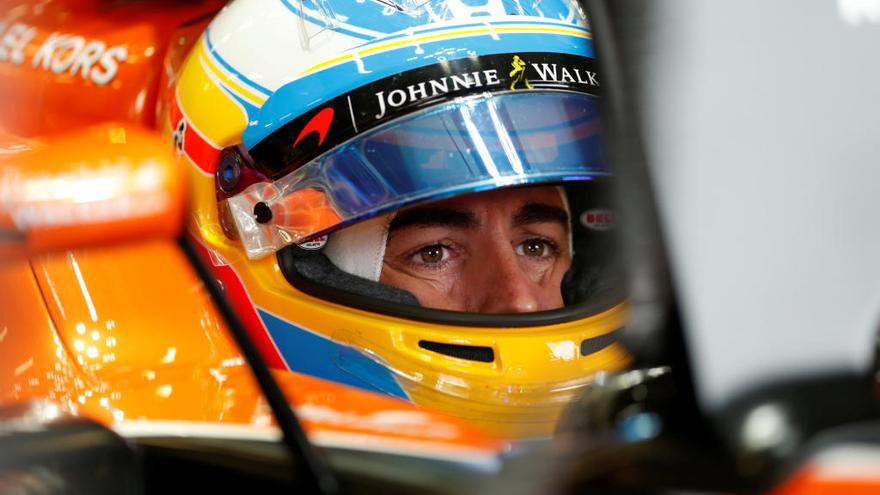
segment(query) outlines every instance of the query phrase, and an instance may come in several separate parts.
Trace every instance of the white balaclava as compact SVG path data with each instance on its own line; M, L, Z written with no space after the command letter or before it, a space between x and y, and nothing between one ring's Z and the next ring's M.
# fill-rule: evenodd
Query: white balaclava
M395 216L393 212L388 214L378 216L356 224L330 234L324 253L335 266L343 271L376 282L380 281L390 224ZM559 186L558 190L566 213L571 218L570 207L563 187ZM573 255L572 235L570 229L568 241L571 254Z
M391 213L372 218L330 234L324 253L335 266L345 272L373 281L378 282L381 274L389 229L390 224L396 213Z

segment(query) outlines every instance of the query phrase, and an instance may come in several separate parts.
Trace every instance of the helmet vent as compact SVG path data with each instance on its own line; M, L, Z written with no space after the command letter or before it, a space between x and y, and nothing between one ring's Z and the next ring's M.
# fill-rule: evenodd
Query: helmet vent
M586 356L600 351L617 342L619 333L621 329L617 329L610 332L599 336L583 340L581 344L581 356Z
M420 340L418 344L421 348L441 354L465 360L483 362L494 362L494 352L491 347L463 345L443 343L423 340Z

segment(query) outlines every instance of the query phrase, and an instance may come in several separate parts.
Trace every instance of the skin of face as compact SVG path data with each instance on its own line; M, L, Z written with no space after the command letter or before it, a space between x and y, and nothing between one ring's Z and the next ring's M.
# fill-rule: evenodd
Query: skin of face
M561 281L571 263L569 243L569 220L559 190L551 185L479 193L400 211L391 222L380 282L412 292L423 307L449 310L484 313L520 313L562 308Z

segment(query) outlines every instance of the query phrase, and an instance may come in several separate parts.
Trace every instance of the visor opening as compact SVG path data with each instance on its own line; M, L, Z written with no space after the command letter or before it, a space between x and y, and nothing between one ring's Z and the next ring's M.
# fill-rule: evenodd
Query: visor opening
M476 346L453 344L444 343L422 340L418 342L419 347L433 352L465 360L490 363L494 361L494 352L492 348L483 346Z
M581 344L581 356L583 357L593 354L602 350L617 342L619 333L622 329L617 329L608 333L595 337L583 340Z

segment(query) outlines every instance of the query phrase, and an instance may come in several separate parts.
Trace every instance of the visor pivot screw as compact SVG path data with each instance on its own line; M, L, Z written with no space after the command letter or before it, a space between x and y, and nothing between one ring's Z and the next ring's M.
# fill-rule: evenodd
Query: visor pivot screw
M253 213L257 222L263 224L267 223L271 220L273 215L271 209L267 203L263 202L257 202L254 207Z
M241 174L241 159L237 152L226 150L221 155L219 165L216 174L218 186L223 192L230 193L235 189L239 182Z

